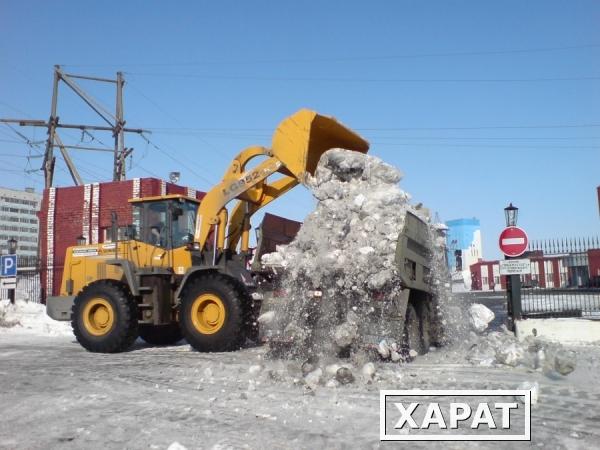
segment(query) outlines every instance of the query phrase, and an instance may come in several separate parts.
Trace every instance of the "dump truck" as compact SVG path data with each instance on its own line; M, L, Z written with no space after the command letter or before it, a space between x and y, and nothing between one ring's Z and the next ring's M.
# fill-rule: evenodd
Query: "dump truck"
M246 338L256 335L256 319L260 306L253 274L249 269L251 217L259 210L313 175L322 154L333 147L366 153L370 147L366 140L334 119L304 108L282 121L274 133L271 147L254 146L244 149L232 161L220 183L208 191L201 201L181 195L169 195L132 199L133 225L126 230L124 240L117 239L118 217L114 217L114 243L78 245L67 248L59 295L46 298L47 314L54 319L71 321L76 340L91 352L119 352L128 349L138 336L153 344L173 344L184 337L196 350L210 352L238 350Z
M259 281L259 293L262 299L262 314L273 311L275 319L264 326L260 333L261 341L269 345L273 355L293 355L295 351L313 347L313 343L322 348L330 340L335 326L339 326L346 321L348 312L357 308L373 308L373 314L361 315L362 319L358 324L358 341L336 349L338 356L345 356L358 347L376 352L382 340L397 343L399 352L407 359L411 349L420 354L427 353L430 347L440 345L444 339L439 313L437 293L432 284L432 238L429 225L414 213L408 211L398 238L395 253L395 262L401 285L400 295L391 295L387 292L371 292L368 298L372 300L365 305L364 298L327 298L327 294L319 287L304 282L304 292L299 294L310 300L298 303L303 310L290 313L296 307L285 285L286 267L261 257L275 250L273 242L284 245L293 241L294 235L281 233L282 226L274 227L271 220L264 220L257 230L257 243L253 267ZM288 333L286 329L289 314L302 318L301 327L311 331L301 335L302 343L294 342L299 336ZM291 222L287 228L298 231L297 222ZM278 218L281 223L286 221L282 218Z

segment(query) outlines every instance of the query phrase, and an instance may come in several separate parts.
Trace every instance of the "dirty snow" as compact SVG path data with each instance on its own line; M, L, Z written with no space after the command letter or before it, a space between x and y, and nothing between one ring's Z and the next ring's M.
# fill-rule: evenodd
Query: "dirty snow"
M407 212L412 212L428 224L427 211L410 205L410 195L399 188L398 184L402 177L401 172L378 158L347 150L335 149L323 154L314 176L307 181L307 186L317 200L316 209L307 217L294 241L286 246L279 246L275 253L263 256L263 264L285 266L282 283L287 293L287 301L274 311L279 325L273 339L291 343L293 353L307 356L334 355L346 348L355 349L366 344L378 345L383 337L388 345L400 342L403 330L401 322L389 320L395 312L390 300L397 298L400 292L400 278L395 260L399 234L403 228ZM441 253L434 240L432 230L430 251ZM388 358L393 354L381 346L380 354ZM323 292L321 297L310 296L316 290ZM386 301L375 301L376 296L384 296Z

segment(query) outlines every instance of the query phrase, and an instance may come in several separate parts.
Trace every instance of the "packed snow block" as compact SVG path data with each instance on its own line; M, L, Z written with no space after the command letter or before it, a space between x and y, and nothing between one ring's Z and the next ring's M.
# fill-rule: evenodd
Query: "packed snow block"
M511 344L496 350L496 359L499 363L510 366L515 367L521 363L524 359L525 353L524 349L517 343L511 343Z
M206 194L193 188L181 186L154 178L138 178L130 180L87 184L79 186L59 187L44 190L40 210L38 214L42 299L44 303L47 295L59 295L65 256L68 247L76 245L78 238L83 238L87 244L97 244L109 241L112 224L112 212L116 213L119 228L132 225L132 212L129 199L174 194L186 195L200 200Z
M476 331L480 333L487 329L488 325L495 317L495 313L485 306L481 304L472 304L469 309L469 318L471 327Z

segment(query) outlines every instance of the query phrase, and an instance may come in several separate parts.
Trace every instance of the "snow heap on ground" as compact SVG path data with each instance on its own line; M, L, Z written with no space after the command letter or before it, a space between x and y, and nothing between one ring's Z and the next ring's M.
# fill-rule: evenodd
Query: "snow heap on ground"
M316 209L307 217L294 241L286 246L279 246L276 252L263 256L263 264L285 266L282 283L288 300L274 311L280 326L274 338L293 342L294 352L308 355L331 354L370 336L379 339L384 336L390 345L400 341L403 330L393 328L389 320L382 320L384 315L393 313L389 309L390 302L380 302L382 295L389 300L399 295L401 283L395 259L398 240L408 210L428 223L426 212L409 204L410 196L397 186L403 175L399 170L375 157L347 150L335 149L327 152L322 156L314 176L307 181L307 186L318 201ZM315 290L322 291L322 298L310 297ZM438 263L444 260L441 250L435 257ZM432 243L436 239L431 231Z
M71 336L73 333L69 322L64 322L56 321L47 316L45 306L41 304L22 300L17 300L13 306L7 299L0 301L0 333L8 330L21 331L53 336Z

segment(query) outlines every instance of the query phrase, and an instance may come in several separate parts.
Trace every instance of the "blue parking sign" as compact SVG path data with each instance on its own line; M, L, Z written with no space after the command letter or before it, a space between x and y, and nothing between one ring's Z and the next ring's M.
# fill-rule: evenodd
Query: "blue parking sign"
M2 255L0 261L0 277L15 277L17 274L17 255Z

